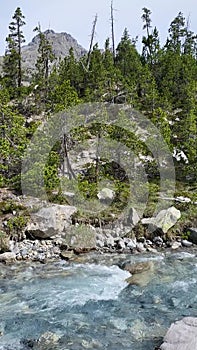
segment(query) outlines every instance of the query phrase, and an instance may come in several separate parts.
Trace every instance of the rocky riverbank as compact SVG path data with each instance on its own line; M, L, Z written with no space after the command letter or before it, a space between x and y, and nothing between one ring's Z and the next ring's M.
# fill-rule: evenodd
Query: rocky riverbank
M83 255L89 252L94 251L100 254L134 254L134 255L142 253L148 254L156 254L167 251L175 251L179 252L183 251L197 253L197 246L186 240L177 240L173 242L164 242L161 237L156 237L153 242L144 238L139 241L135 240L137 239L123 238L118 237L114 239L112 235L108 234L102 237L103 246L101 247L97 246L93 248L74 248L66 246L63 240L30 240L26 239L20 242L9 241L10 250L0 254L0 262L8 263L18 261L37 261L43 263L53 260L57 260L61 259L75 261L79 255ZM98 239L101 239L100 234Z
M135 254L148 252L153 254L166 249L171 249L172 251L195 248L197 241L197 228L188 227L182 235L177 229L177 234L171 237L169 232L177 223L181 217L181 212L173 206L162 210L155 216L150 218L140 218L137 212L133 207L129 209L126 220L121 219L104 225L100 224L80 223L73 219L77 210L74 206L64 205L49 203L30 197L18 197L9 191L3 189L0 194L1 204L0 227L0 262L7 262L28 260L44 262L55 259L74 259L77 255L91 251L97 251L102 254L107 253L111 254L116 253Z

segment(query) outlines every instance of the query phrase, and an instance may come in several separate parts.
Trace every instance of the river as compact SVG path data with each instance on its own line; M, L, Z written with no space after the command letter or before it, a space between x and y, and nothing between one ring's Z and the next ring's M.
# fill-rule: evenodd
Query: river
M197 316L197 310L197 258L195 254L186 252L175 253L170 252L151 255L104 255L91 254L83 261L70 263L62 261L45 264L29 263L19 263L11 266L1 265L0 274L0 350L25 350L29 349L48 350L74 350L91 349L124 350L153 350L159 345L170 324L176 320L186 316ZM144 261L152 261L154 265L154 272L148 284L143 286L128 285L126 281L130 274L116 266L122 261L129 261L133 263ZM53 342L45 343L34 341L47 332L55 334Z

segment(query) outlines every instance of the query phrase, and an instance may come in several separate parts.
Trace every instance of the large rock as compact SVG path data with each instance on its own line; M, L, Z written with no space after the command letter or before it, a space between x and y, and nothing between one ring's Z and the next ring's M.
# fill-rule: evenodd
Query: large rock
M143 287L147 285L152 279L154 275L154 265L153 261L147 261L145 262L141 262L133 264L131 263L126 263L122 265L122 268L128 271L133 275L125 280L128 284L135 285Z
M132 264L131 262L127 262L123 263L120 267L125 270L130 272L133 276L133 274L138 274L149 270L153 270L154 265L153 262L154 261L146 261L144 262L140 262Z
M53 204L52 206L40 208L37 212L31 214L31 222L27 224L26 231L34 237L42 239L50 238L57 235L61 234L61 235L65 234L67 229L71 224L71 219L72 215L76 212L77 208L70 206Z
M169 229L175 225L180 218L181 216L181 212L174 207L173 206L169 208L164 210L161 210L156 217L150 218L145 218L141 220L142 224L146 225L150 225L154 230L159 229L164 233L164 234L168 232Z
M164 350L197 350L197 318L191 317L185 317L185 318L172 324L164 338L164 342L159 349Z
M96 233L94 229L90 226L82 225L77 225L79 226L74 226L67 230L67 232L65 236L65 242L68 246L73 248L76 252L76 249L86 249L88 250L95 249L96 245Z
M16 260L16 256L15 253L11 252L7 252L0 254L0 262L4 262L7 263L12 262Z
M148 285L153 278L154 277L154 273L151 271L145 271L147 272L138 273L126 279L126 282L131 285L135 285L137 286L144 287Z
M195 243L193 244L197 244L197 228L189 228L188 230L189 234L188 238L190 242Z
M126 222L126 224L132 227L137 225L137 224L140 220L140 218L136 210L134 209L136 208L130 208L128 214Z

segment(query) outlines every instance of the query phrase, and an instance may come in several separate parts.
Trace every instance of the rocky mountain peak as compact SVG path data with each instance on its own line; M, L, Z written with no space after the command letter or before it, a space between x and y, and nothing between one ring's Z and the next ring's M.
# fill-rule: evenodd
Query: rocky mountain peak
M65 32L57 33L53 30L49 29L44 32L44 33L51 44L53 49L53 51L57 59L62 58L63 58L68 55L69 55L69 51L72 47L75 57L78 59L86 53L86 50L79 44L75 38L74 38L69 34ZM39 43L39 37L40 36L36 35L29 44L26 45L22 47L22 53L23 65L25 69L25 70L30 71L29 72L34 70L36 61Z

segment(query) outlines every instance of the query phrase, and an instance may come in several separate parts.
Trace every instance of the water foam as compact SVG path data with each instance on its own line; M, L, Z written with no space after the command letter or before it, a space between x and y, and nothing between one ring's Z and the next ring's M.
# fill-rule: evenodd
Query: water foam
M56 286L55 290L56 296L55 298L56 302L55 301L56 306L60 306L62 303L66 303L68 305L83 305L87 302L92 300L96 301L103 300L113 300L117 299L121 291L128 285L125 280L130 276L130 272L121 270L118 266L113 266L109 267L101 265L91 264L87 264L83 265L75 265L65 268L69 271L72 271L72 277L66 277L64 283ZM54 304L54 297L53 292L48 295L48 306L53 308Z

